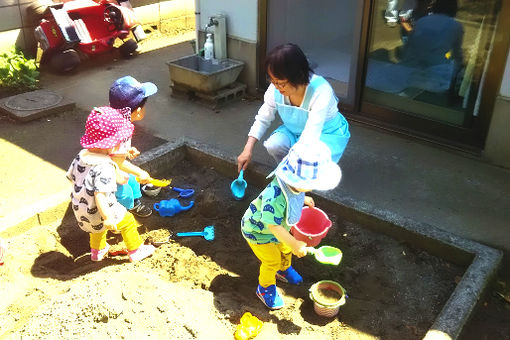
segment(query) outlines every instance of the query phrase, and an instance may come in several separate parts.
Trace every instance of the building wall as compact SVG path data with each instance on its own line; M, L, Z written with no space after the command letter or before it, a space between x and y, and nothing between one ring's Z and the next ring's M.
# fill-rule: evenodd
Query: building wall
M239 60L245 63L243 70L240 75L238 80L247 85L247 92L251 94L256 94L257 88L257 66L258 12L258 5L257 1L249 0L219 0L211 1L201 0L199 4L200 19L199 26L200 35L199 40L199 47L202 48L205 40L205 29L210 17L220 13L226 15L227 43L227 54L228 58Z
M257 1L249 0L217 0L213 1L207 0L200 0L200 29L202 32L209 21L208 18L217 14L225 14L227 22L227 34L230 38L240 40L251 43L257 43L257 24L258 14Z
M172 0L168 1L150 0L130 0L138 19L144 24L156 25L161 32L176 34L194 30L195 28L194 1L192 0Z
M24 49L28 46L33 46L35 42L33 35L34 22L27 16L27 7L31 5L34 0L0 0L0 52L8 50L15 44L23 49ZM30 54L33 54L35 50L32 47L32 51L26 51Z
M504 74L499 95L496 99L496 101L492 117L484 151L484 157L491 162L495 164L506 168L510 168L510 49L509 51Z
M505 70L501 87L500 91L500 95L505 97L510 98L510 50L509 52L507 62Z

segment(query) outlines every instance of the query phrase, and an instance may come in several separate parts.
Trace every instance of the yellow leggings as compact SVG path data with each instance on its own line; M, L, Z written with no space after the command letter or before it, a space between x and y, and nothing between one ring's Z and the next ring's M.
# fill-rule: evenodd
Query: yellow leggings
M265 288L276 283L276 274L279 270L283 271L291 266L292 251L290 247L282 243L255 244L248 242L250 247L256 256L261 262L259 276L259 284Z
M143 242L137 230L138 224L134 217L132 213L126 212L124 218L117 224L117 228L120 232L128 250L135 250L141 246ZM90 233L90 248L100 250L106 247L106 238L107 230L100 233Z

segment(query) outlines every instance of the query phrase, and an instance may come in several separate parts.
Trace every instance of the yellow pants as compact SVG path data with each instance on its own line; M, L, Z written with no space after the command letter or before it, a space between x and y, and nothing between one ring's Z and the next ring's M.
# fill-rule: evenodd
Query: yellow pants
M137 230L138 224L134 217L132 213L126 212L124 218L117 224L117 228L120 232L128 250L135 250L141 246L143 242ZM90 233L90 248L100 250L106 247L106 238L107 230L100 233Z
M265 288L276 283L276 274L279 270L283 271L287 269L291 266L292 251L290 247L282 243L255 244L248 242L250 247L256 256L261 262L259 276L259 284Z

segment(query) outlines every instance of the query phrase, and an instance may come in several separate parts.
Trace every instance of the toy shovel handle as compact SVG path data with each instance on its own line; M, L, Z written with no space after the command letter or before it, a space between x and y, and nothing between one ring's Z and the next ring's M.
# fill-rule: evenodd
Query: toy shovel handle
M194 190L192 189L183 189L175 187L174 187L171 189L179 193L179 196L183 198L187 198L191 197L194 193Z
M205 234L202 232L179 232L181 233L178 233L175 235L180 237L183 236L202 236Z
M315 255L317 251L314 247L305 247L307 254L308 255Z
M163 187L168 186L171 182L171 180L163 179L155 179L151 177L149 180L150 183L154 186L159 187Z
M159 203L154 203L153 208L157 211L159 212L160 207Z
M241 169L238 176L238 180L242 181L243 179L244 171L245 170Z

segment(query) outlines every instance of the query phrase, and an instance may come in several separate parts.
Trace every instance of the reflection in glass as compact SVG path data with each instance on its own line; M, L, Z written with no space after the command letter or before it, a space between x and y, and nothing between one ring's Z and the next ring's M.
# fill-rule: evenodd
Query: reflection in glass
M494 33L496 0L490 0L481 2L448 0L421 0L409 1L377 0L375 4L375 9L370 42L365 83L364 100L394 109L423 117L456 125L469 126L472 121L472 117L477 115L483 75L493 33Z

